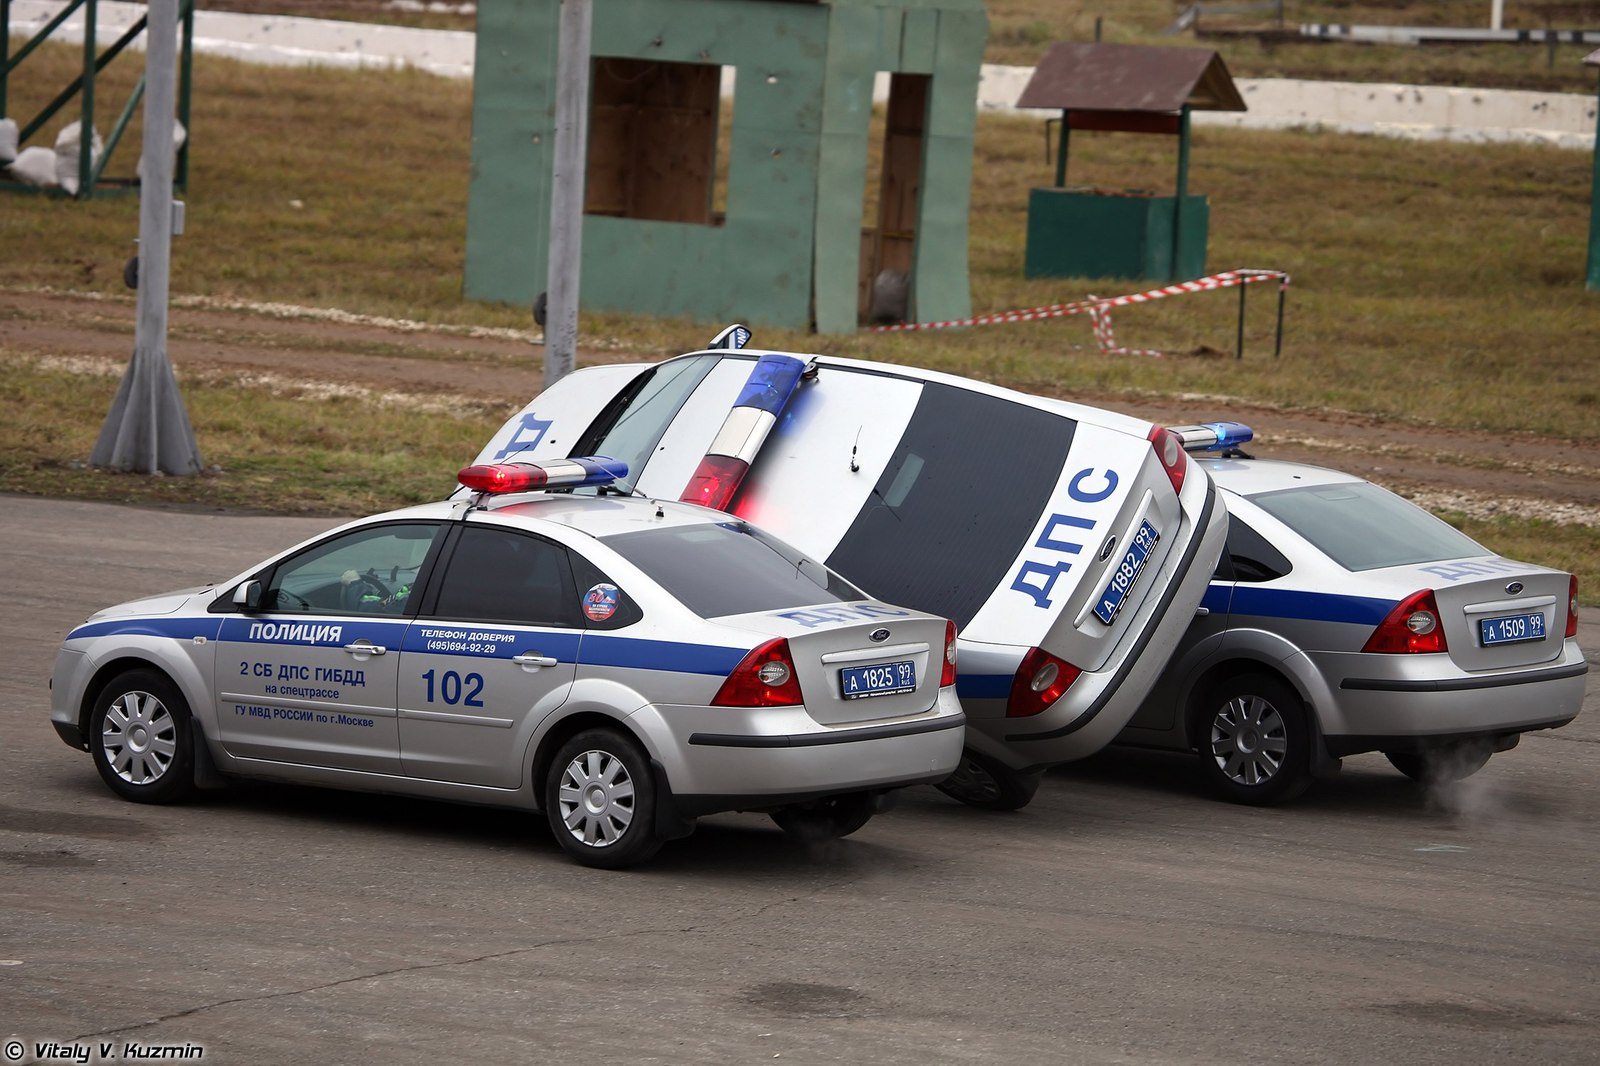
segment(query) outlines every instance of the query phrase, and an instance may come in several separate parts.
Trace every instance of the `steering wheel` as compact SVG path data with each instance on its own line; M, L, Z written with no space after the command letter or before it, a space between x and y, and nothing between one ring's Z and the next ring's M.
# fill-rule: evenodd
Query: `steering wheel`
M352 612L362 610L369 589L377 594L378 600L386 600L392 598L392 593L386 584L369 568L367 572L358 574L355 579L344 586L341 597L344 609Z
M287 589L281 588L275 590L275 610L311 611L312 606L306 599Z

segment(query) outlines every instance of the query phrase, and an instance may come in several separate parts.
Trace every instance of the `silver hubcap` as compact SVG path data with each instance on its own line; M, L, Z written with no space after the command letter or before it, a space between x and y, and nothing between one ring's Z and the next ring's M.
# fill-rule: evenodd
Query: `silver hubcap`
M177 741L176 723L169 712L157 697L147 692L129 691L113 702L106 711L101 740L107 761L119 778L131 784L146 785L154 783L164 775L175 757Z
M1245 786L1261 785L1272 779L1281 769L1287 753L1287 730L1283 718L1272 704L1258 696L1242 695L1233 698L1219 710L1211 725L1211 751L1217 765L1230 780Z
M558 805L563 822L574 838L588 846L600 848L615 844L627 832L635 812L635 786L621 760L607 751L591 750L577 756L565 768L558 786Z

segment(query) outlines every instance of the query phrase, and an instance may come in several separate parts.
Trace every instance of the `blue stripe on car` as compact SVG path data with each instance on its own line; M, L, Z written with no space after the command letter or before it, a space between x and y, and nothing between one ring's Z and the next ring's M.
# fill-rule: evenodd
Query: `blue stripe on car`
M587 633L581 644L579 663L586 666L603 666L717 675L728 675L748 653L749 648L731 648L645 639L609 636Z
M67 640L112 635L133 635L162 637L176 639L192 639L198 636L214 638L218 633L219 620L214 618L166 617L155 618L143 617L133 617L85 624L68 633Z
M962 673L958 672L956 687L958 697L978 699L1005 699L1009 696L1013 678L1009 675L991 675Z
M1230 614L1318 621L1376 625L1382 621L1399 601L1337 594L1261 588L1239 583L1234 588Z

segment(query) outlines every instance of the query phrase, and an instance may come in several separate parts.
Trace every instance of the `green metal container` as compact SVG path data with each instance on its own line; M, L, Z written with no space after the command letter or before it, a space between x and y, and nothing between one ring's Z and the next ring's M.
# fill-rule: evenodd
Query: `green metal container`
M1098 277L1180 281L1205 276L1209 212L1206 197L1193 195L1180 198L1173 196L1120 195L1061 188L1030 189L1025 277ZM1174 249L1175 215L1181 215L1181 240Z

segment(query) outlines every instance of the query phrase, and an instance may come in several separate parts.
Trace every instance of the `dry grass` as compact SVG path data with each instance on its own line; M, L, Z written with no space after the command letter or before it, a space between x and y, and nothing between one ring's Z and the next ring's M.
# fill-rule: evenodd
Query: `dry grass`
M1600 301L1581 286L1592 172L1588 154L1535 147L1428 144L1305 132L1274 134L1203 130L1195 136L1191 188L1212 198L1211 267L1269 266L1293 273L1284 358L1270 359L1273 298L1265 285L1252 289L1247 358L1142 360L1099 356L1084 319L943 333L827 338L762 329L762 342L934 366L1024 386L1233 396L1285 406L1337 408L1408 421L1600 441L1600 369L1587 354L1600 330ZM470 129L470 85L407 72L364 73L261 68L199 58L187 234L174 246L174 291L298 303L442 322L527 327L527 309L466 303L460 297ZM991 311L1128 291L1132 283L1021 277L1027 188L1051 181L1038 120L984 117L979 129L970 244L975 306ZM189 396L205 457L249 478L161 488L162 497L255 508L361 510L371 501L358 484L332 484L333 456L382 452L395 428L381 415L363 426L361 442L335 440L312 458L299 453L300 418L284 414L261 439L228 443L240 410L229 414ZM133 198L86 202L0 194L0 285L115 291L138 224ZM11 364L7 408L30 413L0 436L10 489L40 486L29 471L59 471L86 454L111 397L24 373ZM1121 342L1181 352L1232 348L1236 296L1218 292L1118 312ZM1171 189L1174 149L1165 139L1091 134L1074 139L1073 181ZM637 353L677 351L704 343L709 325L594 313L584 318L585 336L615 338ZM438 446L400 454L391 476L409 499L485 438L492 419L461 419ZM68 79L78 53L65 47L37 52L12 84L13 114L28 114ZM124 64L101 81L102 106L114 114L136 72ZM345 422L337 400L300 400L306 427ZM137 122L111 172L131 172L138 145ZM106 496L87 472L70 492ZM1578 549L1600 574L1600 550Z

